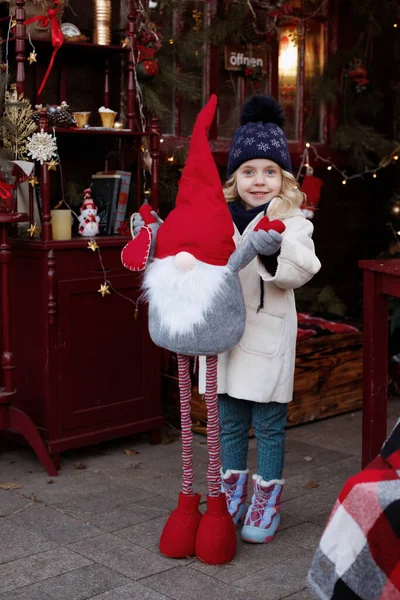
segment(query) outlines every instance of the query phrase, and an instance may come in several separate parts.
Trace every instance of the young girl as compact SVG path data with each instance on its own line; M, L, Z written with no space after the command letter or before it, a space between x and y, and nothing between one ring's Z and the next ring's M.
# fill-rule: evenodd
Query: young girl
M293 290L307 283L320 268L320 263L315 254L312 238L313 226L303 215L300 209L304 196L299 190L292 174L287 140L281 128L283 124L282 108L271 97L257 96L247 101L242 110L241 124L234 134L228 160L228 180L225 186L225 193L235 226L235 241L238 246L254 228L265 214L271 219L281 219L286 227L282 235L271 230L271 241L267 256L258 255L240 274L247 312L245 332L239 344L230 351L219 356L218 372L222 459L223 490L226 494L229 511L236 523L245 516L241 535L244 541L256 543L272 542L280 521L279 511L281 502L287 404L292 399L297 327L297 318ZM252 423L257 441L258 461L257 473L252 475L253 493L250 505L246 512L248 480L247 458L248 448L248 433Z

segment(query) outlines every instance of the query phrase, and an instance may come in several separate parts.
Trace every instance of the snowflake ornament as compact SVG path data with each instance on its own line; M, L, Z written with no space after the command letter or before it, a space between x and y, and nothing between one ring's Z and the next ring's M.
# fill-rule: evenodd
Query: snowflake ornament
M55 137L41 129L40 133L36 132L32 136L28 137L28 141L27 145L28 155L34 160L40 161L41 166L45 162L50 160L52 157L57 155L57 145Z

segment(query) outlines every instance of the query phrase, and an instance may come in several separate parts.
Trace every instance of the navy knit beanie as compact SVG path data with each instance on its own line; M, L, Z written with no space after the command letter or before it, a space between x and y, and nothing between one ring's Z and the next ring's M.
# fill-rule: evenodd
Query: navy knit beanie
M291 163L286 136L281 128L284 123L283 111L280 105L274 98L262 95L257 95L246 101L242 108L240 121L240 125L236 130L233 137L228 158L227 174L228 180L244 161L260 158L272 160L285 170L291 172Z

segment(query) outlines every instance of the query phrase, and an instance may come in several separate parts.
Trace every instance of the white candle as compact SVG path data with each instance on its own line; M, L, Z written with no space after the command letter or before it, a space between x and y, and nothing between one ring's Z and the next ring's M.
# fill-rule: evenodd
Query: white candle
M67 240L71 239L72 233L72 215L70 210L57 209L59 210L51 210L52 237L53 240Z

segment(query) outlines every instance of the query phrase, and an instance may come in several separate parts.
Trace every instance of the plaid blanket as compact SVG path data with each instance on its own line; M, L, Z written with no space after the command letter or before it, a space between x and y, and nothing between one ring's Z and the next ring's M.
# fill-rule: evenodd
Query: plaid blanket
M318 598L325 600L400 600L400 419L379 454L370 465L347 481L338 497L321 539L308 575L309 586Z

